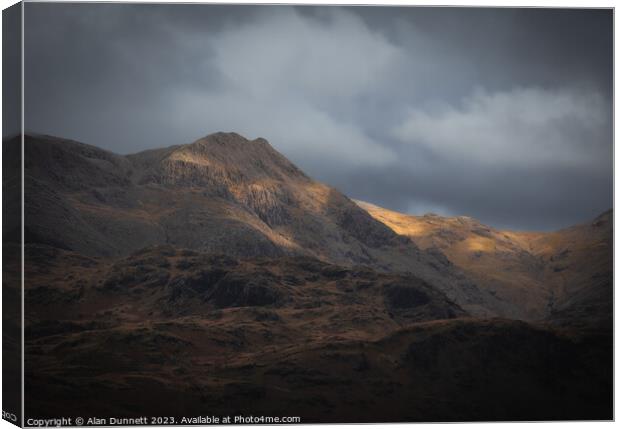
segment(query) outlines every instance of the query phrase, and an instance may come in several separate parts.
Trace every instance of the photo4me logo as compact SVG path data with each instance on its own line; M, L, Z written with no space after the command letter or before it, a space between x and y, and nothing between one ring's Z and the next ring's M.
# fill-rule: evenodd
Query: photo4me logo
M2 418L11 422L17 423L17 416L14 414L3 410L2 413Z

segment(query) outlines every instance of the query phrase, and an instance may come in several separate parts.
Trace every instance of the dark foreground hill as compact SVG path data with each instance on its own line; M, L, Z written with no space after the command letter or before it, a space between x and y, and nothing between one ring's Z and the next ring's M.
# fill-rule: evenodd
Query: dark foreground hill
M189 416L209 411L209 415L300 416L303 422L334 422L595 419L611 419L612 363L610 335L593 335L501 319L474 319L423 280L410 275L378 273L366 268L344 268L306 257L240 259L158 246L111 263L44 246L30 246L27 256L38 264L26 273L31 282L26 292L28 316L26 362L27 415L41 417L57 416L79 403L81 416L137 417L142 415Z

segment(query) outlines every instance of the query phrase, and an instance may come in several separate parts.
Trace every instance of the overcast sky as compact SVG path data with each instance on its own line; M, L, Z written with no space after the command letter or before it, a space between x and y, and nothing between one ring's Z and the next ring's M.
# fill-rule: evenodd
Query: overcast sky
M403 212L471 216L494 226L518 229L554 229L589 220L612 206L612 11L596 10L244 6L91 4L25 4L26 93L25 118L26 130L71 138L123 154L189 142L216 131L235 131L249 138L263 137L315 179L329 183L350 196Z

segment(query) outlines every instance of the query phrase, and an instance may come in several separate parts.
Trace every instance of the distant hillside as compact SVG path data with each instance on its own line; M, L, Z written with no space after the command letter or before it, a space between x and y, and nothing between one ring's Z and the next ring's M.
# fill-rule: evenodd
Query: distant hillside
M522 309L526 318L533 320L547 318L557 323L590 323L611 328L613 263L613 217L611 211L604 213L591 222L550 233L536 233L504 231L487 226L469 217L443 217L435 215L415 216L394 212L359 200L359 205L394 231L410 238L423 250L441 252L455 265L466 273L481 288L502 300L516 304ZM567 314L579 315L580 322L568 320Z

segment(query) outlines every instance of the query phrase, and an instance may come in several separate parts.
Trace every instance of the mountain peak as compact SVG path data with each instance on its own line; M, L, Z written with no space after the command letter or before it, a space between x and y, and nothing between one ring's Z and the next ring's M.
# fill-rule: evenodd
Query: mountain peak
M269 179L283 181L307 179L306 175L284 156L272 147L266 139L262 138L250 140L239 134L232 132L218 132L204 137L189 145L180 146L167 157L170 162L176 161L184 163L185 167L193 167L200 166L213 172L218 171L225 172L245 181L251 181Z
M277 158L284 160L290 164L290 162L272 147L267 140L261 137L251 140L235 132L216 132L201 138L190 144L179 146L176 151L180 151L191 152L199 156L206 156L222 160L226 159L232 161L246 162L251 158L256 159Z
M131 156L135 164L145 167L141 182L154 182L167 185L216 188L223 187L229 189L238 185L269 181L308 181L308 177L284 156L277 151L263 138L250 140L235 132L217 132L199 139L192 143L160 150L155 153L151 151Z
M242 135L235 132L223 132L221 131L213 133L209 134L197 140L193 144L198 144L213 143L225 145L228 144L248 143L252 141Z
M232 147L245 146L254 145L267 147L271 148L271 146L265 138L259 137L253 140L251 140L242 135L235 132L224 132L220 131L205 136L188 145L190 146L197 145L195 146L208 145L217 145L227 147Z

